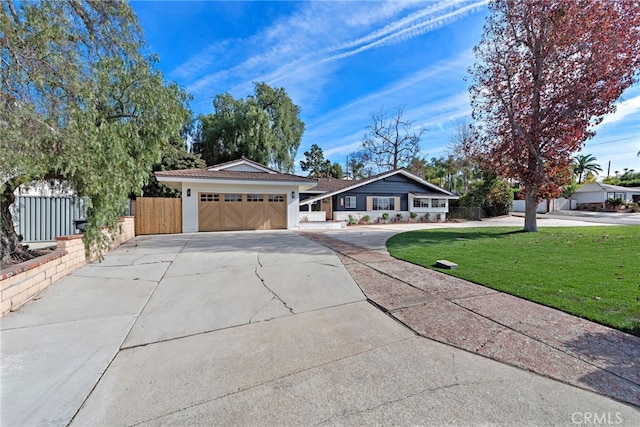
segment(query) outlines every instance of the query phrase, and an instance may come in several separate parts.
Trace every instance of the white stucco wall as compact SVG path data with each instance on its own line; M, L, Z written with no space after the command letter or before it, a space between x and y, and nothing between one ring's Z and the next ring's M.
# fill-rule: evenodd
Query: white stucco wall
M285 194L287 205L287 229L297 229L299 221L299 201L298 186L285 183L279 184L261 185L248 183L234 184L219 184L215 185L207 184L182 182L182 219L183 233L190 233L198 231L198 192L234 193L277 194ZM191 191L191 196L187 196L189 188ZM295 197L292 198L292 191Z
M544 213L556 211L561 210L568 210L572 208L569 205L569 200L564 198L555 199L543 200L537 205L536 213ZM525 200L513 200L512 205L511 211L516 212L525 213ZM576 204L575 200L572 200L572 204L574 208Z
M512 212L517 212L521 213L525 212L525 200L513 200L512 205ZM548 201L544 200L537 205L536 212L539 213L547 213L547 202Z
M300 212L299 213L300 217L299 217L301 222L325 222L326 220L326 212L324 211L302 211Z
M427 213L433 214L435 215L439 213L444 214L448 213L448 204L447 202L447 207L415 207L411 206L410 209L411 212L415 212L420 215L423 215Z
M334 211L334 220L341 221L348 221L350 215L355 218L359 222L365 215L369 216L372 223L378 222L378 220L382 218L382 214L385 212L389 214L389 222L393 222L397 214L401 214L403 217L403 222L410 219L410 211ZM438 215L440 215L440 221L442 222L446 221L447 212L443 210L441 211L431 211L419 212L415 211L418 215L415 220L416 221L424 220L426 213L429 213L429 222L436 222L438 219Z
M572 199L576 201L576 203L602 203L605 201L606 193L602 192L577 192L572 195Z

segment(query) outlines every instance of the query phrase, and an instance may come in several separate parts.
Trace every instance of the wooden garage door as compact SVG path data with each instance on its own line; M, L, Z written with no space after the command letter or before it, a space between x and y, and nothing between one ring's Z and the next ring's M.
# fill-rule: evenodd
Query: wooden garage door
M286 229L286 196L282 194L274 195L234 193L199 193L199 202L198 213L199 231L257 230L272 229Z
M216 231L221 229L220 218L220 194L214 193L199 193L198 217L199 231Z
M267 195L267 229L282 229L286 228L286 222L287 218L286 213L286 198L284 194L280 195Z

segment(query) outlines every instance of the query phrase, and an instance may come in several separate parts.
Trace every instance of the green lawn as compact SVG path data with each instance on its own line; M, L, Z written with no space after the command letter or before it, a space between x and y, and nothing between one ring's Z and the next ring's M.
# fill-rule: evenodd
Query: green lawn
M392 256L536 302L640 336L640 226L595 226L591 227L561 227L541 228L538 233L523 233L518 228L504 227L419 230L400 234L388 239L387 246ZM432 267L437 259L445 259L459 264L458 270L443 270Z

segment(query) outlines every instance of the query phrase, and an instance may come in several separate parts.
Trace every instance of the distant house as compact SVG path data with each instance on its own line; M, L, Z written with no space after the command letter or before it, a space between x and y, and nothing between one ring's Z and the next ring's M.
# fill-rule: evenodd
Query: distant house
M64 235L75 234L78 230L79 223L85 220L87 213L87 206L86 199L79 197L67 182L52 181L39 181L21 185L14 191L15 201L10 207L15 231L27 243L45 241L54 241L56 237Z
M599 183L590 183L584 185L573 194L572 198L577 205L594 204L603 204L608 200L617 199L621 199L627 202L633 201L636 202L640 202L640 187L625 187Z
M406 220L412 211L424 218L428 213L430 221L440 220L444 221L449 210L449 200L458 199L458 196L424 180L402 169L398 169L376 175L366 179L358 180L317 179L319 185L300 192L300 204L301 218L305 216L302 212L313 212L324 211L326 220L344 221L348 219L349 215L358 220L367 215L374 221L381 217L383 213L388 213L392 217L401 214Z
M54 197L60 197L75 196L76 194L75 190L66 182L63 182L56 180L50 181L35 181L28 184L22 184L15 190L14 194L17 196L31 196Z

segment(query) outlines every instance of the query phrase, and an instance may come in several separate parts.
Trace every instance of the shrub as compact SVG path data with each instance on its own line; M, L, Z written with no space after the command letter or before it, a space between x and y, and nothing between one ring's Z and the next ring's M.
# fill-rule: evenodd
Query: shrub
M397 213L396 216L396 222L402 222L403 220L403 214L399 213Z
M348 224L351 225L356 224L357 222L354 216L350 214L348 216Z
M424 216L425 223L426 222L430 222L431 220L430 214L428 213L427 212Z
M472 185L469 192L461 197L458 202L460 206L474 207L481 206L486 216L491 217L507 214L514 198L513 190L506 181L502 180L491 174L485 174L482 180Z
M627 206L627 207L630 211L631 212L640 212L640 203L634 202L630 202Z
M625 201L621 198L614 198L616 199L611 199L607 201L613 205L624 205L625 203Z
M385 213L387 212L383 213L381 217L384 222L388 222L388 221L390 217L389 213Z
M410 215L409 215L412 221L415 221L418 215L416 212L410 212Z
M366 224L370 223L371 219L372 218L368 215L365 215L362 219L362 221Z
M621 198L618 198L614 199L610 199L606 201L606 207L612 209L618 209L622 207L626 204L624 200Z

